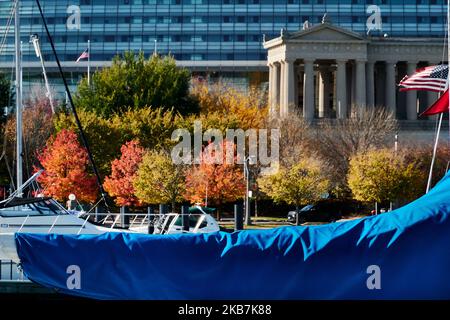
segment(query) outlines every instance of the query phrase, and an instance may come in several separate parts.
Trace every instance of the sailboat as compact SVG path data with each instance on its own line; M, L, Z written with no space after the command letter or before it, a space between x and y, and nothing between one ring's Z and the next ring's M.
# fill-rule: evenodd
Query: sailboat
M269 230L243 231L232 233L217 232L206 234L146 235L137 233L109 232L98 234L64 234L54 232L56 228L49 233L26 233L22 232L0 235L0 248L6 256L19 263L27 278L46 287L71 295L97 299L169 299L176 300L223 299L227 300L332 299L450 299L450 172L434 188L421 198L401 208L386 214L320 226L288 227Z
M0 202L0 260L11 260L15 262L19 261L12 238L15 233L67 234L80 235L85 234L89 235L120 232L127 233L148 233L148 226L142 224L137 227L132 227L128 229L121 229L115 228L115 223L110 227L91 223L87 218L82 218L85 212L74 212L67 210L56 201L50 197L23 198L23 192L43 171L36 172L27 182L22 183L22 161L21 157L22 151L22 95L20 37L20 1L16 1L14 14L15 18L16 80L16 119L17 126L16 130L17 150L18 155L16 172L17 178L17 190L5 200ZM189 231L184 231L181 225L180 215L174 213L161 216L154 220L155 226L154 233L165 234L188 232L199 233L214 232L219 230L218 224L211 216L200 209L201 213L191 218ZM75 108L50 35L45 21L40 3L37 1L38 6L63 79L68 97L83 141L86 148L104 200L104 192L101 181Z
M70 212L63 207L56 201L50 197L23 198L23 191L37 178L41 171L36 173L27 181L23 184L22 155L22 83L20 29L20 1L16 1L14 10L15 28L15 45L16 53L15 57L16 81L16 134L17 150L16 154L18 155L16 172L17 182L17 190L6 199L0 202L0 234L3 240L0 242L0 260L5 259L14 258L11 260L17 260L14 254L15 249L9 241L2 241L8 238L8 236L17 232L44 233L71 234L99 234L107 232L119 232L119 230L95 225L89 222L88 219L83 219L77 214ZM120 232L134 232L127 230L120 230Z

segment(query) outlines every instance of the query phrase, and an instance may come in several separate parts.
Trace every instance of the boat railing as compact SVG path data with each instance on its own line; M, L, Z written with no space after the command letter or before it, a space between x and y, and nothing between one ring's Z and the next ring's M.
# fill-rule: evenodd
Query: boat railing
M6 281L10 282L13 281L22 282L29 281L24 275L22 270L19 268L17 264L10 260L0 260L1 267L0 268L0 282L2 281Z
M182 218L183 216L198 217L198 221L201 222L204 220L204 214L197 214L191 213L187 214L177 213L165 213L161 214L157 213L147 213L143 212L129 213L120 212L116 213L107 212L109 213L94 212L96 213L80 213L79 216L84 218L85 221L78 232L80 234L88 221L93 221L97 224L103 225L105 227L112 229L116 228L120 225L121 228L131 229L141 227L152 227L156 228L165 226L170 227L166 224L174 225L178 218Z

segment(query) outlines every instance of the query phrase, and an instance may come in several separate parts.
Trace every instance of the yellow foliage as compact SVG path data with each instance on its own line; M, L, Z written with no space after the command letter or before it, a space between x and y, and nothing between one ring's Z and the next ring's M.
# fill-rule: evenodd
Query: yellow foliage
M239 119L240 128L244 130L251 129L256 129L263 128L267 122L268 109L263 101L260 90L254 88L250 88L248 93L244 93L230 86L219 84L213 85L199 84L195 84L192 89L192 93L199 102L201 114L219 114L227 117L231 116L235 118Z
M395 154L395 152L389 149L378 149L358 154L350 159L350 167L348 175L348 184L356 200L371 202L383 202L388 201L393 202L400 199L407 200L411 200L423 193L422 187L424 177L423 172L416 165L416 163L407 161L404 153Z
M172 211L176 203L183 201L183 195L185 191L185 175L183 166L173 164L171 156L161 151L156 151L150 150L144 156L142 162L139 167L136 178L134 179L133 184L135 190L135 194L141 202L151 204L172 204Z
M323 176L320 162L314 159L303 159L289 168L282 168L275 174L269 176L265 176L259 179L258 182L260 189L277 203L285 203L298 206L304 204L316 202L328 191L330 184L328 180Z

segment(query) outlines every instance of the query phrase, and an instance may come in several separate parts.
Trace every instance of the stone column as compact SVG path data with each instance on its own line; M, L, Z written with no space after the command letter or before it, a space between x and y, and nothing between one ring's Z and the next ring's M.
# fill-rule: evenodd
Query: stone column
M367 107L370 108L374 108L375 106L375 79L374 75L375 71L375 62L371 61L369 61L366 65L366 77Z
M407 120L417 120L417 91L411 90L412 91L407 91L406 96L406 108ZM417 62L409 62L408 60L407 67L407 74L410 76L414 74L417 68Z
M347 87L346 70L346 66L347 60L337 60L336 84L336 97L337 119L347 119Z
M278 63L274 63L273 66L273 79L272 79L274 91L273 89L272 94L272 98L273 110L277 110L279 113L280 103L280 81L281 65Z
M393 112L395 118L396 116L396 89L397 91L396 82L396 61L386 61L386 80L385 87L386 101L385 99L386 105L386 109L392 112Z
M319 118L330 117L330 103L329 99L330 91L330 81L329 66L325 65L319 67L319 73L320 77L319 82Z
M314 60L304 60L304 73L305 71L304 80L304 98L303 115L305 119L310 120L314 119L314 107L315 103L314 94Z
M296 79L295 74L294 61L292 60L285 60L285 82L286 86L285 91L286 95L285 96L285 101L286 111L285 115L288 115L290 111L293 111L293 109L295 102L295 89Z
M274 94L275 90L274 85L274 65L270 63L268 63L269 73L269 87L268 91L269 110L269 114L271 117L276 115L275 114Z
M299 105L299 89L300 77L301 73L300 71L300 67L297 63L294 68L295 76L295 84L294 82L295 88L295 96L294 105L295 105L297 109Z
M285 114L285 103L284 105L285 99L284 100L285 95L285 75L284 77L285 71L285 66L284 61L280 61L280 80L279 99L279 103L280 115L282 118Z
M271 72L272 70L271 79L270 77L271 88L270 92L271 96L270 106L270 110L274 113L279 110L280 106L280 64L278 63L274 63L273 62Z
M356 89L355 97L357 108L357 112L359 112L364 109L366 108L366 61L364 60L357 60L356 63L356 86L355 91Z

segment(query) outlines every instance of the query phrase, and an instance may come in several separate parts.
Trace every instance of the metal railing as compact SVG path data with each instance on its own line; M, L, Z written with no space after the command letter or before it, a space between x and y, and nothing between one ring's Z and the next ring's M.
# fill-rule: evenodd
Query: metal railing
M1 267L0 268L0 281L5 281L12 282L10 281L24 282L28 282L29 280L24 276L23 271L19 268L17 264L10 260L0 260Z

